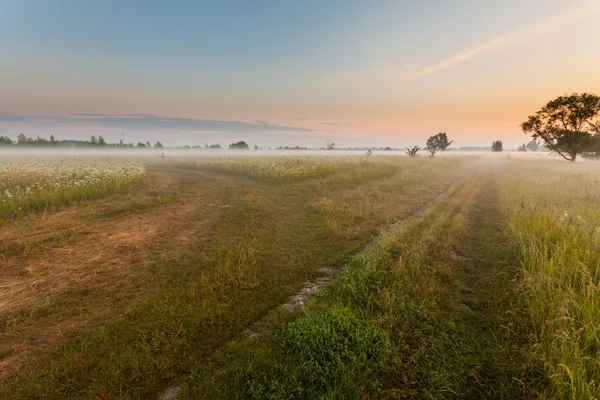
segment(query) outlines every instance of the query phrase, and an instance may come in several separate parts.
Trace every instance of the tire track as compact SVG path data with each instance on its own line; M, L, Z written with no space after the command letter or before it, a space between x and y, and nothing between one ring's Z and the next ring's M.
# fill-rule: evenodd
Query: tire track
M284 308L287 312L292 313L304 306L314 295L336 277L351 260L369 250L379 239L378 234L365 246L343 259L339 266L331 268L323 268L322 271L327 275L307 283L295 294L291 296L289 300L267 311L261 318L247 326L242 332L246 332L249 338L254 339L267 332L257 327L265 317L278 308ZM454 180L438 191L393 220L388 226L400 224L416 215L443 195L454 188L458 190L475 175L480 179L482 175L475 172L469 172L459 178ZM172 167L168 169L185 175L195 174L216 179L224 179L228 181L238 181L247 182L257 185L256 180L213 171L197 170L191 170L183 168ZM158 398L162 400L171 400L176 398L183 384L181 382L171 386L161 393ZM278 195L282 193L275 193L276 189L263 182L259 182L261 189L267 189ZM218 352L225 344L214 349L214 353Z

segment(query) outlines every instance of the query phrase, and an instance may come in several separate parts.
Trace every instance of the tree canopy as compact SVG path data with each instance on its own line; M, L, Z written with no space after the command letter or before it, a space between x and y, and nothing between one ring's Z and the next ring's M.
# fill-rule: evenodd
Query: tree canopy
M549 102L533 115L529 116L527 120L520 125L525 134L531 134L534 139L541 138L547 147L567 160L575 161L578 154L585 155L600 151L600 96L588 93L579 94L575 93L569 96L561 96Z
M497 141L493 141L491 148L491 150L495 152L499 152L503 151L503 145L502 141L498 140Z
M446 132L441 132L432 136L428 139L426 143L427 149L432 150L439 150L443 151L451 145L454 141L449 141Z
M229 145L229 148L232 149L249 149L249 148L248 144L244 141L238 141L240 142L233 143Z

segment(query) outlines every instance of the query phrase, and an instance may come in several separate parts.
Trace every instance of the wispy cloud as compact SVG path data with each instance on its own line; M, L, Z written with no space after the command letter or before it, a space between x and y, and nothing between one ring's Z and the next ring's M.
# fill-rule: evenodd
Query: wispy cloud
M347 125L347 123L329 122L321 122L318 124L322 125L335 126L343 126Z
M110 115L111 114L106 114L88 113L76 113L72 115L86 117L109 117Z
M302 127L278 125L258 120L253 123L238 121L234 121L203 119L175 118L146 114L111 115L107 114L88 114L82 113L69 116L29 115L14 115L0 113L0 123L7 122L46 123L50 122L59 123L86 123L110 128L140 131L160 131L171 130L205 132L226 133L286 132L310 132L314 129Z
M583 6L573 9L567 13L563 13L542 21L512 31L495 38L468 50L443 60L437 64L429 66L408 76L408 81L418 79L444 69L454 66L466 60L479 54L519 44L555 30L590 15L590 13L600 10L600 2L594 1Z

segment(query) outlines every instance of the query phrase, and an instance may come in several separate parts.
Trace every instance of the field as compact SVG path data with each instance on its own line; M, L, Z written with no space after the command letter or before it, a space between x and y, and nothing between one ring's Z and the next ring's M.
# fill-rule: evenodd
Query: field
M0 398L40 398L141 399L177 393L180 398L330 399L401 398L600 398L600 325L600 164L570 163L550 159L471 156L402 157L372 156L200 158L196 157L139 158L134 162L117 159L23 159L0 162Z
M31 211L36 211L60 204L67 204L84 199L99 198L132 186L145 180L146 176L145 168L142 164L108 161L59 160L49 161L42 161L31 159L20 159L22 160L0 162L0 219L4 219L17 216Z

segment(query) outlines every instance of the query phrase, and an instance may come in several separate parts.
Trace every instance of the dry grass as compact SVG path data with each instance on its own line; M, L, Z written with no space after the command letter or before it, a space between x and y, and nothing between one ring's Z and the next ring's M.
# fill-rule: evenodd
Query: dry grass
M479 326L464 323L459 315L458 263L452 256L470 229L469 215L483 188L489 181L489 174L474 174L450 188L411 216L385 229L371 247L348 264L343 271L292 319L275 312L264 324L263 335L233 342L218 359L224 363L224 368L200 365L190 378L188 387L184 388L183 398L352 398L454 398L457 393L475 393L478 388L474 383L476 371L471 365L483 362L474 356L464 337L481 337ZM371 359L362 342L369 337L369 326L374 326L390 340L391 348L375 347L386 354L379 359ZM343 310L365 324L340 324L335 311ZM291 355L281 343L281 339L297 326L302 326L287 343L295 347ZM338 337L339 329L345 329L343 337Z
M205 166L192 170L165 161L149 167L149 182L139 191L53 210L49 213L26 217L0 230L4 266L0 271L1 278L11 289L2 299L0 314L4 328L0 353L9 378L0 389L25 398L50 396L66 389L71 394L102 397L106 395L135 398L146 397L210 358L216 348L247 328L248 324L281 304L310 281L323 275L323 268L339 268L347 257L369 242L380 226L412 212L477 165L469 158L416 159L375 157L338 162L325 168L301 165L302 179L274 179L269 175L243 173L244 163L237 163L235 172ZM277 175L286 177L288 163L276 167ZM323 159L305 160L320 165Z
M525 352L530 360L540 360L545 366L544 377L550 383L543 394L548 398L596 398L600 396L600 364L597 359L600 346L600 209L600 163L531 162L521 161L510 166L501 178L500 185L508 231L521 256L520 268L524 271L517 311L527 316L533 328L528 333L529 349Z
M322 214L331 230L345 239L353 239L367 231L374 231L383 221L390 222L418 206L433 193L439 193L476 166L480 161L473 159L422 159L406 158L398 159L384 157L380 159L373 159L372 164L361 173L361 169L352 169L353 165L341 169L342 173L330 177L324 182L318 181L314 183L315 198L311 204ZM370 158L362 162L368 164Z
M210 230L220 210L217 206L201 220L190 221L189 215L210 197L202 194L201 188L195 187L192 195L189 187L185 188L179 179L163 174L151 173L147 186L137 193L131 193L117 200L113 198L66 209L53 214L35 215L14 223L12 227L0 231L2 266L0 270L0 319L10 330L1 336L0 354L13 353L13 357L2 359L2 376L13 373L19 359L27 354L22 338L35 335L47 344L53 343L64 331L86 323L113 310L115 295L119 298L118 303L136 296L148 271L147 267L158 258L162 259L184 252L190 237L196 239ZM28 317L61 301L74 287L83 288L94 304L85 315L66 315L62 318L52 318L43 324L38 318L31 321ZM134 204L143 205L142 212L120 212L122 207L130 207Z

